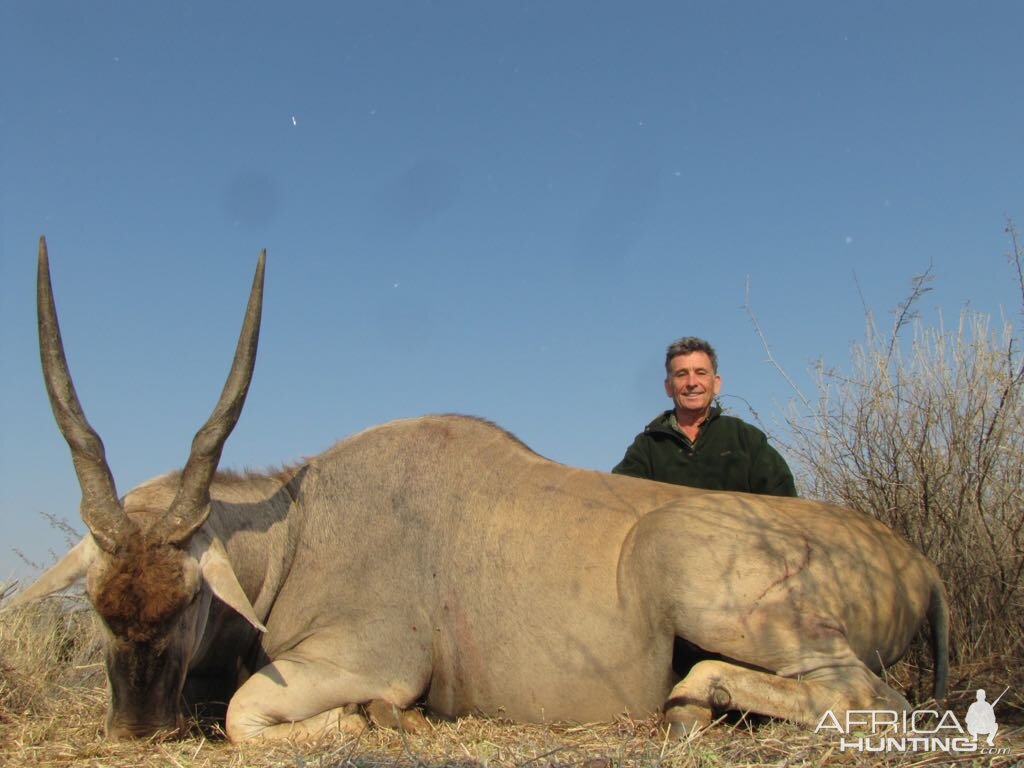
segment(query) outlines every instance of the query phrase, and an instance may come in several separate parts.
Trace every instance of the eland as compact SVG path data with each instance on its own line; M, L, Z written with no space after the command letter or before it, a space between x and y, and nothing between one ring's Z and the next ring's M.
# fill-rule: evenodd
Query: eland
M877 519L816 501L699 490L565 466L539 456L509 433L482 419L448 415L402 420L367 429L306 460L266 473L233 474L216 471L222 449L241 412L253 372L259 332L265 261L261 252L233 364L219 402L195 438L183 469L154 478L119 498L101 440L84 416L65 358L54 304L45 240L40 240L38 269L39 342L45 382L58 427L67 441L82 493L81 514L89 533L14 601L20 603L52 593L81 580L102 625L110 700L105 729L110 737L138 737L183 727L183 713L222 703L229 739L309 738L364 726L363 711L395 713L398 725L415 726L417 706L447 719L471 713L535 722L590 722L662 712L671 730L684 733L726 710L749 711L813 726L826 710L909 709L907 700L877 677L881 668L898 660L928 618L935 665L934 696L944 696L948 671L948 608L935 565Z

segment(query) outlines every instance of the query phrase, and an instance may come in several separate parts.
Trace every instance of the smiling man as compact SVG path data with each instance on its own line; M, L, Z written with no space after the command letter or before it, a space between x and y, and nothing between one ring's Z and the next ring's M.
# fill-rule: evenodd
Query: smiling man
M628 448L624 457L611 471L615 473L706 489L736 491L786 496L797 496L792 474L784 459L768 442L763 432L738 418L724 415L714 401L721 387L715 351L707 341L696 337L684 337L672 343L667 349L665 391L675 406L652 420Z

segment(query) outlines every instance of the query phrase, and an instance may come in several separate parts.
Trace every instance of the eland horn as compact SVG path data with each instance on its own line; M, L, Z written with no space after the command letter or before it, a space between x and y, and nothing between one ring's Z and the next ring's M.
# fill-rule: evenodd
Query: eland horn
M136 526L129 520L118 499L115 483L107 462L102 441L85 417L71 378L64 350L54 302L45 237L41 236L39 242L37 284L37 303L39 344L43 374L50 402L57 424L69 447L82 494L80 513L100 548L110 554L121 548L136 531Z
M183 470L176 495L165 517L155 524L149 535L150 540L179 545L187 541L206 520L210 511L210 487L225 443L238 420L247 395L255 363L260 326L266 252L262 250L259 256L243 324L230 372L220 397L210 417L195 435L188 460Z

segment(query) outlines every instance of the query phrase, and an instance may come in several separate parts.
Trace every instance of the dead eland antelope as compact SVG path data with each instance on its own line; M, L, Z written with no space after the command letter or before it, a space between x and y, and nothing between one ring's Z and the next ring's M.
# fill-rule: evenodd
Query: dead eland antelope
M15 602L50 594L84 577L89 599L103 622L110 694L107 734L137 737L182 725L182 707L227 701L226 732L232 740L314 736L363 723L353 705L370 702L403 710L419 703L443 718L476 712L524 721L596 721L662 711L674 730L706 724L719 710L746 710L813 725L826 709L908 709L908 702L874 674L900 657L927 616L935 655L935 696L942 697L946 686L948 617L944 590L934 565L883 524L865 515L808 500L703 491L564 466L537 455L508 433L482 419L433 415L370 428L297 465L266 474L216 474L220 452L242 409L257 352L265 258L260 255L234 363L214 413L197 434L184 469L146 482L119 500L100 440L83 415L66 363L51 288L45 241L40 240L38 284L39 337L44 377L58 426L68 442L82 491L81 514L90 532ZM694 665L674 670L674 650L684 645L705 655Z

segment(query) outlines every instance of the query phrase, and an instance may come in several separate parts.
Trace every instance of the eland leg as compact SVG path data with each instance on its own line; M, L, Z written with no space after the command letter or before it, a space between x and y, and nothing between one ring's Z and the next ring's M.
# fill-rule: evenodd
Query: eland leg
M850 709L880 709L905 711L911 708L905 698L887 686L859 661L840 666L824 667L797 678L784 677L719 661L704 661L695 665L686 677L673 688L665 707L665 718L673 735L682 735L693 728L708 725L712 715L729 710L746 711L783 719L807 726L815 726L829 709L838 716Z
M402 685L400 675L391 676L357 673L328 661L298 657L277 659L259 670L242 685L232 698L227 710L226 731L231 741L292 739L313 740L334 734L357 733L366 727L366 721L357 711L357 704L379 700L404 711L413 704L426 684L426 679L409 685Z

